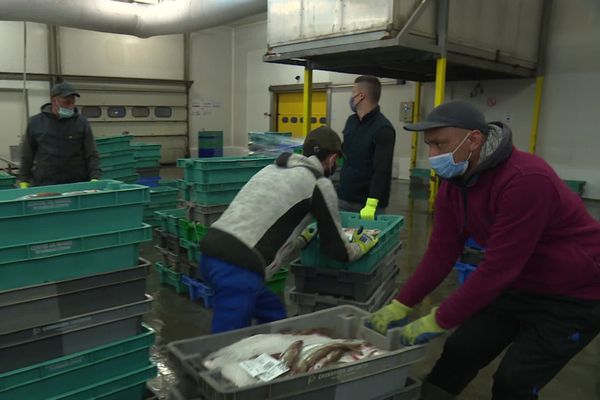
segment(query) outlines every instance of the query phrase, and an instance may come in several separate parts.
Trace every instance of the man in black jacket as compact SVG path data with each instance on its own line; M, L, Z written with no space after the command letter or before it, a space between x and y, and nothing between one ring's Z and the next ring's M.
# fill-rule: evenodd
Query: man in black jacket
M341 172L339 189L340 209L345 211L360 212L361 218L366 219L373 219L376 213L383 213L389 202L393 156L395 141L395 131L391 123L381 112L378 104L381 92L381 85L377 77L370 76L361 76L355 79L350 100L350 107L354 113L348 118L343 133L344 137L343 148L345 159Z
M21 145L20 188L26 188L32 185L39 186L79 182L93 180L100 178L101 173L96 145L90 125L86 118L80 114L75 106L75 98L80 96L68 82L62 82L53 86L51 90L51 102L42 106L41 112L30 119Z

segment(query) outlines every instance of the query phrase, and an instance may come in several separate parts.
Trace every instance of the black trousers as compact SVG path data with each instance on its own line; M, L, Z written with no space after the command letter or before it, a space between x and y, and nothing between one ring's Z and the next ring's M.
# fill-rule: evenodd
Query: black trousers
M492 400L534 400L538 398L538 393L567 363L570 359L584 348L600 331L600 301L590 301L560 297L548 297L512 292L504 294L488 307L465 322L448 338L442 354L427 379L429 383L453 395L458 395L478 373L480 369L486 366L508 347L499 367L494 376Z

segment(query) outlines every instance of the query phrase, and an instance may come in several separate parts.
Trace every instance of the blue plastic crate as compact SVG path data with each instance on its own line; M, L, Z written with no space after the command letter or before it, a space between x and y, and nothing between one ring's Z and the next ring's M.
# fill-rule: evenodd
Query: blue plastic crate
M459 261L458 260L455 264L454 268L456 269L458 273L458 277L459 285L463 285L468 278L471 273L475 271L477 267L472 265L463 263Z
M157 176L153 177L142 177L138 179L136 183L140 185L142 185L150 187L156 187L160 186L159 182L162 178L160 176Z
M214 294L214 290L204 283L196 280L192 278L185 275L182 275L181 279L183 284L189 288L189 296L191 301L194 302L199 299L202 299L203 303L206 308L212 308L212 302Z
M198 154L199 158L218 157L223 157L223 150L222 148L218 149L219 148L213 149L206 149L200 148Z

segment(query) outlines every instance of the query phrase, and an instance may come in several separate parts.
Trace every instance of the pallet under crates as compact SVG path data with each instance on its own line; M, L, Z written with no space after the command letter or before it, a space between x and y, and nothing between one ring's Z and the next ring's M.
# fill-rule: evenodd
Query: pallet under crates
M204 398L226 400L279 399L309 400L382 399L389 398L407 400L415 399L419 388L418 383L408 379L408 369L425 355L425 348L421 346L401 347L399 339L401 328L390 329L385 336L363 326L370 313L351 306L340 306L310 314L224 333L193 338L170 343L168 348L175 374L178 379L177 392L184 399L200 399ZM257 334L282 333L317 328L327 329L336 338L365 340L378 348L387 351L381 356L366 359L349 364L334 366L325 370L290 375L275 381L238 388L224 383L220 376L220 370L208 370L202 363L203 358L212 352L243 339ZM400 395L412 385L413 397L394 397Z

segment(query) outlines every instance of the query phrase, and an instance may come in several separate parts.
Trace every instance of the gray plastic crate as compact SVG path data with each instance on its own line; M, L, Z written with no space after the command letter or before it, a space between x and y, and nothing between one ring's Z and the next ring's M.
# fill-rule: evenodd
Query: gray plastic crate
M365 302L372 296L374 292L388 277L393 269L396 268L396 260L402 245L400 244L392 250L387 257L383 260L369 273L353 272L340 269L305 266L299 263L299 260L291 265L291 270L295 279L295 291L303 293L314 293L327 295L340 296L361 302Z
M146 277L150 263L140 258L140 264L136 267L107 273L92 275L77 279L61 281L0 292L0 335L6 333L47 324L66 318L144 300Z
M390 373L385 373L375 376L384 382L374 381L369 377L361 379L340 387L339 391L337 386L328 387L308 394L286 398L286 400L347 400L351 399L372 400L418 400L420 394L421 382L409 377L406 381L406 385L399 391L389 395L373 397L373 391L372 389L374 385L385 385L390 384L394 386L395 382L387 382L388 379L397 380L397 370L391 370ZM186 398L177 386L172 386L169 393L167 400L206 400L206 397L202 397Z
M197 205L193 203L185 202L185 205L188 209L188 219L199 223L206 226L209 226L216 222L224 212L227 209L228 205L212 206L203 206Z
M51 324L0 335L0 372L4 372L35 364L55 358L74 353L136 335L142 332L141 324L143 314L150 312L152 297L147 294L145 300L99 311L63 319Z
M298 292L294 287L289 293L290 299L297 307L298 311L298 315L308 314L317 311L341 305L351 305L370 312L375 311L393 299L397 293L396 282L399 272L399 267L395 264L394 267L388 274L380 285L372 294L370 298L363 302L335 296L310 293L304 293Z
M352 382L369 377L377 380L376 376L396 369L393 385L405 385L409 367L424 356L426 349L422 346L402 347L399 339L401 328L390 329L385 336L365 327L366 320L370 317L370 313L353 306L341 306L310 314L224 333L177 341L169 344L168 348L173 368L180 381L180 389L186 390L181 394L191 398L202 396L215 400L287 399L294 396L304 399L311 399L308 394L333 386L342 387ZM270 333L287 333L317 327L321 327L331 330L335 338L362 339L387 352L383 355L344 365L333 367L322 371L292 375L270 383L262 383L242 388L236 388L224 384L219 371L215 370L209 371L202 366L202 360L210 353L252 335ZM389 396L393 389L369 385L372 390L371 394L374 398Z

